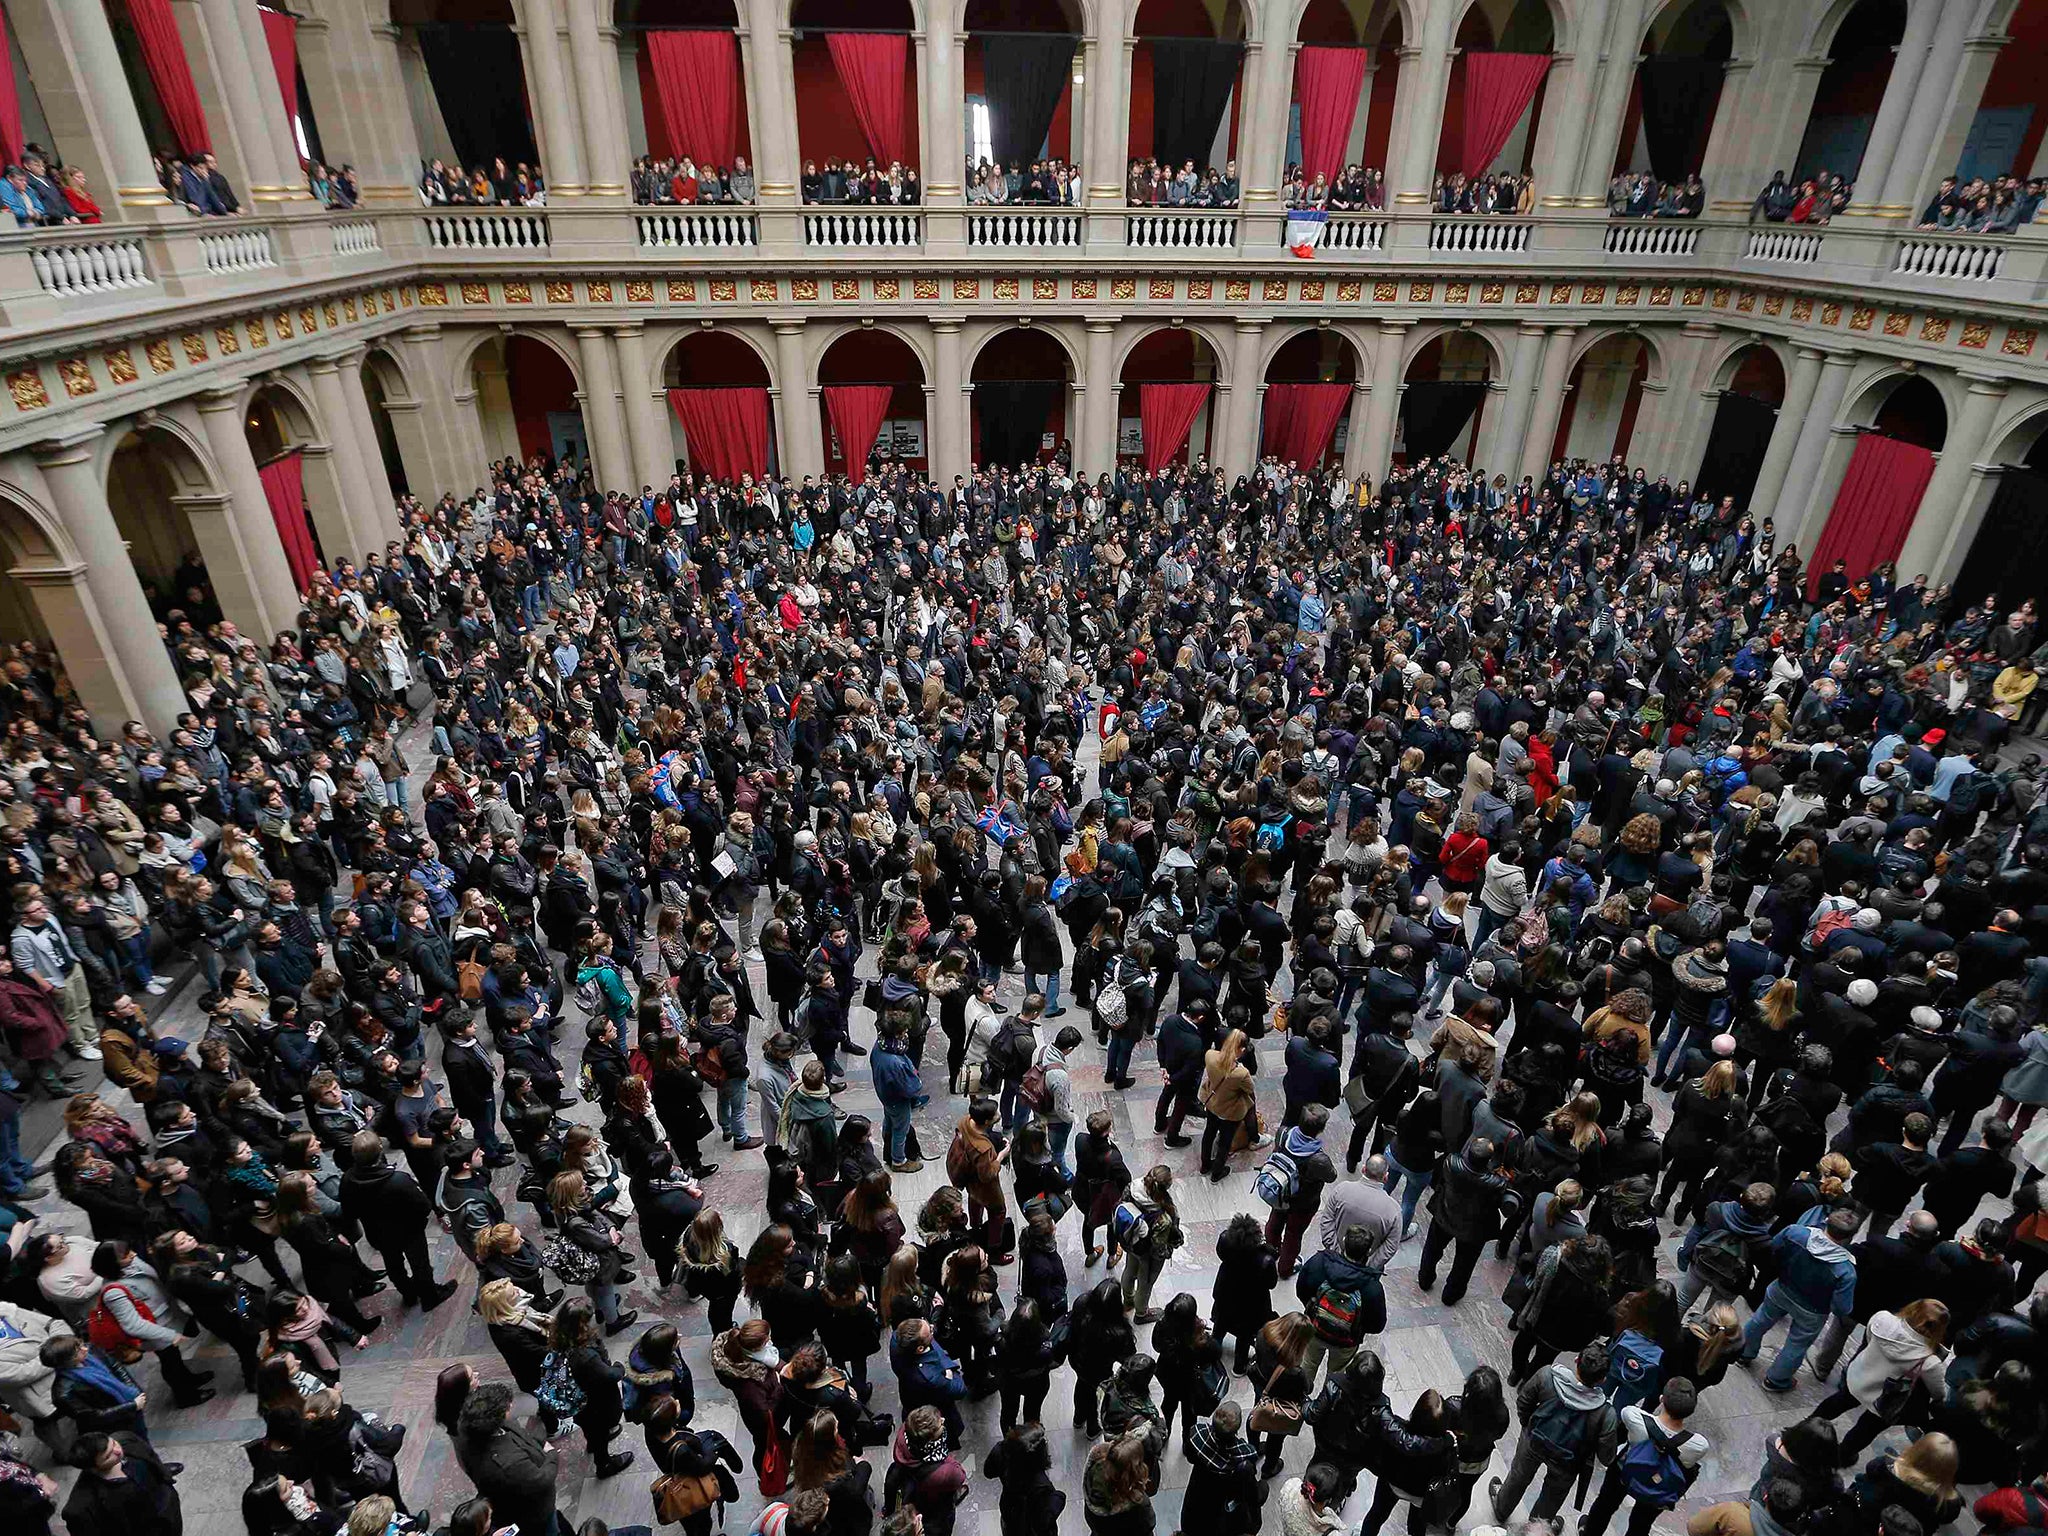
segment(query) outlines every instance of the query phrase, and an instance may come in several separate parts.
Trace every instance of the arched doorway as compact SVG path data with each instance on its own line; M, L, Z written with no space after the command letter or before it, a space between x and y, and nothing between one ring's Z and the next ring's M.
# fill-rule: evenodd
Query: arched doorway
M663 388L669 392L669 415L673 468L678 472L716 473L743 461L745 473L761 474L778 463L770 397L771 381L768 366L756 349L737 333L712 329L684 334L669 351L663 363ZM691 425L695 426L699 452L692 452ZM714 445L710 439L721 432L726 440Z
M1436 164L1447 178L1459 175L1475 180L1491 174L1527 175L1531 171L1546 94L1547 62L1556 49L1556 23L1546 0L1515 0L1497 27L1479 0L1475 0L1463 16L1455 35L1456 54L1448 83ZM1507 114L1517 100L1523 105L1512 118ZM1509 56L1491 60L1484 55Z
M193 448L174 429L154 426L126 431L116 445L107 472L107 500L153 612L163 621L179 612L201 630L224 617L235 617L224 598L229 587L243 576L221 494Z
M978 465L1008 468L1050 461L1061 444L1071 444L1073 361L1056 335L1038 327L1012 327L994 335L978 350L969 373L973 395L971 460Z
M1259 456L1310 468L1343 461L1347 443L1351 398L1358 376L1356 350L1349 338L1334 329L1319 327L1294 334L1277 349L1265 368Z
M578 380L565 356L547 343L525 334L487 337L471 355L470 366L482 433L488 456L494 460L513 454L524 464L543 459L588 461L589 441L581 410Z
M401 30L399 56L418 145L428 158L442 158L468 169L486 165L501 157L510 169L540 162L513 0L390 0L391 21Z
M1939 388L1922 376L1892 373L1871 381L1855 401L1846 418L1858 428L1854 444L1837 476L1831 468L1823 472L1835 483L1831 503L1808 562L1808 593L1838 562L1845 567L1847 581L1858 582L1876 565L1902 555L1948 432L1948 412Z
M1991 496L1976 534L1952 584L1955 612L1969 605L1994 604L2000 617L2032 599L2038 612L2048 606L2048 408L2018 423L1989 458L1997 467Z
M1743 349L1724 363L1712 427L1694 483L1700 493L1718 503L1723 496L1733 496L1736 506L1748 508L1785 398L1786 378L1781 360L1773 348L1758 343Z
M851 165L857 175L871 164L878 174L886 175L894 162L913 170L919 165L919 98L913 34L918 26L909 0L796 0L791 9L792 45L798 149L804 165L805 195L824 201L848 201L845 177L833 181L829 167ZM900 96L888 84L899 75L902 83Z
M1632 331L1605 336L1588 348L1570 373L1556 436L1549 459L1572 458L1598 462L1626 456L1639 411L1651 360L1645 341Z
M825 444L827 473L846 473L858 483L870 465L901 463L920 473L928 469L929 455L924 364L916 352L900 335L876 328L864 327L846 333L829 345L819 361L820 425Z
M378 450L393 497L419 493L425 500L432 488L414 492L415 475L407 466L414 463L420 472L417 483L426 486L428 457L419 425L420 404L398 362L385 351L375 347L367 353L359 370Z
M1151 161L1175 171L1191 161L1198 176L1211 167L1227 173L1236 156L1242 91L1242 68L1247 24L1242 0L1223 0L1213 9L1203 0L1140 0L1130 31L1138 44L1131 55L1127 155L1132 161Z
M1613 174L1649 172L1661 183L1679 183L1701 171L1720 105L1727 62L1732 56L1735 30L1724 0L1673 0L1650 24L1627 106Z
M1218 355L1205 337L1183 326L1155 330L1142 337L1126 355L1119 373L1119 393L1117 457L1142 466L1149 463L1188 464L1198 459L1213 460L1216 451L1217 405L1215 386L1222 376ZM1147 386L1198 386L1202 392L1177 445L1162 460L1149 451L1145 428ZM1154 425L1179 426L1176 413L1153 410ZM1153 394L1155 402L1168 398L1164 390ZM1191 391L1182 391L1187 402L1198 399Z
M963 99L965 151L971 175L982 175L986 166L1024 173L1020 191L1025 201L1054 201L1044 161L1057 161L1071 167L1076 163L1074 114L1083 24L1077 0L968 0L964 13ZM1030 171L1038 167L1044 194L1035 193Z
M631 48L632 68L622 70L629 146L633 156L672 161L688 158L699 170L700 192L704 167L730 170L742 159L752 166L748 98L737 33L741 23L733 0L615 0L614 18L624 48Z
M1284 164L1290 175L1298 166L1306 183L1327 172L1334 182L1352 168L1383 174L1399 77L1400 11L1394 0L1308 0L1297 26L1298 51ZM1305 121L1312 129L1304 136Z
M1433 338L1418 351L1405 370L1398 418L1394 460L1407 465L1449 454L1470 463L1474 459L1486 399L1493 374L1493 354L1487 343L1473 332L1458 330Z
M1939 390L1926 378L1914 375L1899 382L1883 395L1867 430L1938 453L1944 445L1948 423L1947 409Z
M1856 177L1890 77L1896 51L1905 33L1907 0L1862 0L1841 21L1830 46L1830 61L1821 76L1793 168L1795 180L1816 177L1824 171L1853 182Z

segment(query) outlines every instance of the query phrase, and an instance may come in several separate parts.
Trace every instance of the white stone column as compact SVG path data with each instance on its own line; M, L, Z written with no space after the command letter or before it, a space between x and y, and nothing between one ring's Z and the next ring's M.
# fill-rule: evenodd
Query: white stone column
M1796 542L1807 555L1821 530L1816 508L1824 508L1836 489L1819 470L1847 392L1849 376L1857 361L1855 353L1830 351L1825 354L1820 375L1799 428L1786 478L1776 503L1768 508L1757 497L1752 497L1752 509L1773 514L1776 524L1780 551Z
M575 332L582 375L582 407L595 467L595 479L600 492L622 486L633 479L615 361L609 334L601 327L576 327Z
M1388 182L1393 195L1389 207L1410 211L1427 206L1447 96L1457 12L1454 6L1439 1L1428 6L1419 29L1419 45L1401 52L1398 106L1390 142Z
M809 375L804 346L805 326L804 321L771 321L776 343L775 381L780 409L780 460L793 481L800 484L803 477L822 477L824 455L817 401Z
M1384 477L1390 464L1398 416L1399 396L1403 384L1405 339L1414 322L1382 320L1373 362L1372 380L1368 399L1363 470L1379 480Z
M1856 197L1848 212L1883 215L1886 190L1925 69L1943 5L1924 3L1909 4L1904 33L1895 51L1892 68L1855 177Z
M1231 478L1252 473L1259 461L1258 447L1264 380L1260 361L1270 320L1263 318L1242 317L1236 320L1228 379L1229 387L1228 408L1221 455L1223 471Z
M657 395L650 382L650 365L643 326L637 323L613 327L628 440L631 447L631 490L648 483L658 489L665 485L674 465L666 399Z
M373 495L374 488L384 483L381 462L373 465L357 440L356 420L340 377L341 358L329 356L310 359L308 369L320 421L331 455L337 490L342 502L337 509L348 539L347 549L334 549L332 538L322 537L328 559L343 555L358 564L367 553L383 549L385 519L378 506L380 497ZM377 471L375 480L370 477L373 466Z
M352 422L359 456L363 459L375 523L376 546L381 550L385 542L402 539L402 529L389 472L362 377L366 349L359 348L339 360L339 385Z
M1292 38L1275 33L1249 45L1239 78L1246 94L1240 117L1240 167L1241 204L1246 215L1277 212L1291 105L1295 49ZM1288 7L1274 6L1262 18L1269 32L1292 14Z
M1345 451L1342 468L1346 479L1355 482L1363 475L1376 474L1367 461L1366 455L1370 430L1370 412L1371 386L1364 378L1355 381L1348 410Z
M329 139L341 134L342 162L355 165L364 204L417 203L415 187L422 150L407 101L399 28L359 5L329 18L301 15L297 29L299 60L315 116L323 125Z
M1629 95L1636 77L1646 22L1646 0L1612 0L1610 12L1602 18L1604 39L1597 80L1576 102L1559 129L1566 132L1577 122L1578 153L1569 159L1560 151L1557 162L1560 173L1571 185L1552 187L1545 183L1543 166L1536 166L1536 190L1540 206L1605 208L1605 192L1617 152ZM1573 73L1592 68L1590 16L1579 31ZM1550 122L1554 95L1546 94L1545 123ZM1553 193L1565 201L1552 202Z
M1082 428L1075 469L1091 476L1114 470L1118 426L1115 353L1116 321L1112 319L1087 320L1080 407Z
M159 735L167 734L188 705L98 475L97 446L106 429L97 423L33 448L54 508L83 561L82 581L89 594L94 627L103 637L107 689L102 696L117 701L125 717L140 719ZM91 670L93 659L88 652L78 663Z
M780 0L741 0L752 144L756 154L759 201L764 205L793 205L799 198L795 119L784 106L793 99L791 43L781 30L778 14ZM791 449L785 440L785 455Z
M582 133L581 145L589 198L620 202L628 200L628 142L624 135L623 88L615 49L601 37L596 6L601 4L608 20L612 12L611 0L556 0L566 16Z
M199 0L199 14L220 75L219 87L226 106L230 129L243 157L248 178L247 201L265 211L276 211L279 204L310 201L255 0Z
M1935 584L1952 580L1980 527L1985 503L1980 497L1973 502L1967 491L1980 454L1984 452L1998 411L2009 390L2011 380L1984 374L1962 373L1968 387L1962 410L1947 434L1933 476L1925 490L1897 563L1903 573L1927 572Z
M1129 100L1126 85L1126 14L1135 12L1137 0L1095 0L1094 57L1085 82L1091 101L1091 149L1084 169L1089 204L1106 208L1120 208L1124 203Z
M1559 326L1551 329L1545 340L1538 382L1520 452L1517 474L1535 477L1539 482L1549 468L1551 448L1557 434L1570 368L1572 346L1580 326Z
M929 205L948 206L963 203L965 164L964 123L965 116L962 41L954 29L953 0L930 0L926 7L925 49L918 94L928 105L928 136L921 140L924 198Z
M576 112L560 36L562 0L516 0L522 58L527 80L528 98L541 142L539 146L550 202L563 197L584 197L589 190Z
M228 511L238 535L247 578L257 611L258 634L265 643L280 630L296 626L301 598L282 545L248 440L241 408L241 386L233 385L198 396L197 407L208 444L225 484Z
M1825 354L1817 348L1799 347L1767 450L1749 501L1750 508L1760 516L1775 506L1786 479L1800 431L1820 378Z
M7 10L15 42L38 88L38 96L65 160L87 168L89 184L106 217L124 222L184 222L188 215L170 199L156 179L149 141L131 93L126 89L121 59L104 5L78 3L74 0L10 0ZM105 81L119 83L120 89L102 88Z
M1917 137L1915 120L1910 118L1887 183L1883 213L1897 218L1917 213L1942 176L1954 173L1997 58L2011 40L2006 33L1964 36L1952 67L1946 47L1953 7L1944 7L1942 26L1914 103L1916 111L1931 98L1946 98L1932 113L1932 125L1923 145Z
M1524 321L1518 325L1515 343L1510 354L1504 393L1494 414L1491 451L1484 455L1484 462L1502 466L1520 466L1544 344L1545 328L1539 321Z
M943 488L950 487L953 477L970 473L971 438L963 409L962 393L965 383L961 317L948 316L931 319L934 358L933 381L934 402L928 412L929 449L927 458L933 481ZM938 0L942 7L948 0Z

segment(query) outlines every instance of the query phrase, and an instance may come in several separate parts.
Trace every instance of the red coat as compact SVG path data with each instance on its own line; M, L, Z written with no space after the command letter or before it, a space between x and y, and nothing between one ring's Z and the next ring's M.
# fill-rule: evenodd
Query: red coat
M1478 882L1483 874L1489 851L1487 840L1479 835L1453 832L1444 841L1440 857L1441 875L1444 880L1468 884Z
M4 1029L13 1051L25 1061L38 1062L53 1058L68 1038L65 1023L54 1001L31 981L15 975L0 978L0 1029Z
M1528 743L1530 764L1527 779L1535 795L1537 805L1541 806L1556 794L1560 785L1551 748L1539 739L1533 737Z

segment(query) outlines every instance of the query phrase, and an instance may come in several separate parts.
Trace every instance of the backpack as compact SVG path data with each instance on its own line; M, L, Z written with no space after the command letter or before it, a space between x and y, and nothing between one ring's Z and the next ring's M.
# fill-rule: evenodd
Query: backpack
M1612 1345L1610 1366L1605 1385L1609 1397L1619 1406L1646 1400L1654 1395L1662 1374L1662 1346L1633 1329L1621 1332Z
M1685 1431L1667 1439L1661 1427L1645 1415L1646 1438L1642 1442L1630 1444L1618 1459L1616 1468L1630 1496L1649 1504L1667 1508L1676 1504L1690 1483L1690 1478L1676 1451L1688 1436Z
M1318 1337L1327 1344L1342 1347L1356 1346L1364 1336L1365 1295L1361 1286L1326 1282L1318 1288L1308 1307L1308 1317Z
M1738 1296L1746 1293L1755 1274L1747 1243L1738 1233L1723 1228L1707 1232L1691 1252L1689 1268L1693 1276L1724 1295Z
M574 990L573 998L578 1007L582 1009L586 1016L597 1016L604 1008L604 994L594 971L590 976L578 982Z
M1127 1001L1121 976L1121 963L1113 961L1110 970L1097 990L1094 1002L1094 1012L1097 1023L1111 1031L1120 1030L1128 1016Z
M1043 1112L1051 1108L1054 1097L1050 1088L1045 1067L1042 1062L1034 1062L1023 1074L1018 1087L1018 1096L1027 1108L1035 1112Z
M1262 823L1256 833L1255 846L1260 851L1278 854L1286 845L1287 829L1293 818L1291 814L1283 812L1277 821Z
M1594 1416L1606 1409L1582 1410L1574 1407L1562 1398L1554 1396L1539 1407L1527 1423L1539 1456L1549 1465L1575 1468L1586 1461L1590 1453Z
M1119 1246L1127 1249L1145 1241L1150 1236L1150 1223L1143 1210L1132 1201L1128 1199L1119 1202L1112 1211L1111 1226Z
M109 1284L103 1289L88 1318L86 1331L89 1344L101 1353L123 1364L134 1364L146 1351L146 1347L140 1339L128 1333L110 1311L106 1298L109 1292L118 1288L144 1320L154 1322L153 1312L126 1288Z
M1644 1074L1640 1061L1640 1040L1632 1031L1622 1030L1595 1044L1587 1051L1587 1067L1589 1074L1603 1082L1625 1090L1639 1081Z
M1252 1189L1254 1194L1268 1207L1276 1209L1293 1200L1300 1188L1300 1173L1298 1164L1292 1155L1276 1148L1255 1173Z
M999 1029L990 1046L991 1065L999 1068L1003 1076L1015 1075L1021 1077L1027 1074L1033 1064L1035 1045L1029 1031L1019 1026L1013 1021L1006 1021Z
M534 1394L537 1404L558 1423L573 1418L585 1404L585 1394L573 1374L566 1355L551 1349L543 1360L540 1380Z

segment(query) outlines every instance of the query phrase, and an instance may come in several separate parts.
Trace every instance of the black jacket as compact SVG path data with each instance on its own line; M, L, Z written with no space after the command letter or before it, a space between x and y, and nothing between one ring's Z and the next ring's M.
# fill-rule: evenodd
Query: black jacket
M359 1223L372 1245L381 1250L400 1247L422 1234L432 1213L431 1203L417 1181L404 1169L388 1162L368 1170L351 1167L341 1177L340 1202L346 1215Z
M1483 1241L1498 1235L1500 1224L1500 1206L1508 1183L1494 1168L1476 1169L1463 1151L1447 1157L1432 1200L1432 1219L1443 1221L1453 1237L1465 1241Z
M550 1536L556 1513L556 1487L559 1471L559 1454L523 1428L509 1422L481 1444L462 1435L456 1438L457 1459L479 1494L491 1502L495 1522L518 1525L520 1536Z

